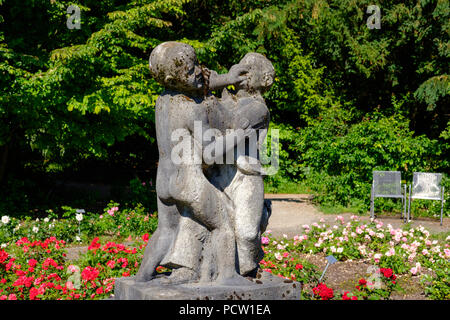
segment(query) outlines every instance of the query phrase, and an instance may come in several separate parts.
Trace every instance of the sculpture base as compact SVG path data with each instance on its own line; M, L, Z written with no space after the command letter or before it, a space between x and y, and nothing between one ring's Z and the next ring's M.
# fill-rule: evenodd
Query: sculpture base
M299 300L301 297L301 283L284 279L267 272L263 272L258 275L259 278L251 279L251 283L240 286L228 286L218 285L214 283L197 283L170 285L156 285L151 282L135 282L133 277L116 278L115 285L114 300Z

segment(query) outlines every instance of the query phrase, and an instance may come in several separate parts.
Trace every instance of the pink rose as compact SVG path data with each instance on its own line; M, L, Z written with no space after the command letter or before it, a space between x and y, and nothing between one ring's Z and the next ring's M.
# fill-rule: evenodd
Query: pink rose
M71 281L67 281L66 284L67 289L72 290L74 289L74 286L72 282Z

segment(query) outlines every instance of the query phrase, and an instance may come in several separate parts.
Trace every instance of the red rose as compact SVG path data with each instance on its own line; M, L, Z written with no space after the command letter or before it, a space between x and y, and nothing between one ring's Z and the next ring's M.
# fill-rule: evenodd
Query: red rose
M6 261L9 255L6 251L2 250L0 250L0 263L2 263Z
M28 264L30 267L34 267L33 268L37 265L38 261L34 259L30 259L28 262Z
M304 267L300 264L296 264L295 269L298 270L302 270L303 268Z
M33 287L30 289L29 296L30 300L35 300L37 295L39 295L39 292L37 288Z
M322 300L328 300L334 297L334 293L332 289L327 287L325 284L321 283L320 283L315 287L313 288L313 292L317 297L317 295L321 297Z
M17 298L15 294L11 294L8 296L8 300L17 300Z
M99 242L98 244L99 238L97 237L95 237L92 241L89 247L88 246L88 250L91 250L96 251L99 247L100 249L101 244Z
M82 278L87 281L96 279L97 278L99 274L99 270L95 268L93 268L89 266L87 266L82 272Z
M380 268L380 272L387 278L390 278L393 274L393 273L392 269L388 268Z
M364 286L365 284L366 286L367 282L365 279L360 279L359 282L359 284Z
M107 262L106 265L112 269L114 268L115 264L115 260L111 260Z

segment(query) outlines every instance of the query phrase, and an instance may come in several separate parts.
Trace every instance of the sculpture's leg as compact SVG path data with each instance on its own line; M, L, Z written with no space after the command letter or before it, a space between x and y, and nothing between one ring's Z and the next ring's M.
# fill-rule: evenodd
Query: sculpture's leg
M170 250L166 255L161 263L162 266L172 268L172 273L167 279L161 279L161 283L170 284L178 284L188 282L192 282L198 280L200 271L199 270L203 245L208 236L208 232L206 228L191 218L187 209L179 207L179 211L183 214L180 219L176 238Z
M234 199L236 208L235 213L235 229L239 261L239 270L241 275L245 275L250 273L258 267L261 255L261 248L260 233L261 220L264 208L264 193L263 178L260 176L245 176L239 186L235 191Z
M217 262L218 276L217 281L226 285L235 285L244 284L247 280L239 275L236 270L236 246L232 218L234 207L232 202L228 197L209 182L204 175L201 169L197 166L186 166L178 170L170 179L170 188L172 197L181 202L190 208L192 213L192 217L206 226L213 234L212 246L216 254Z
M176 206L177 205L165 205L158 197L158 225L157 229L147 244L141 265L137 274L135 280L143 282L153 279L156 274L156 268L158 267L162 260L169 250L174 240L180 215Z

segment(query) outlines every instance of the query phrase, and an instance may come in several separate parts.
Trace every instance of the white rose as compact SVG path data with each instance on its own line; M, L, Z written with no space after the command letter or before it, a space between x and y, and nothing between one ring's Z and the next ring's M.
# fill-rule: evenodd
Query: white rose
M81 213L77 214L76 215L76 220L80 222L83 220L83 214Z
M39 231L39 228L35 226L32 228L32 230L35 234L36 233Z
M2 216L1 220L3 224L7 224L10 220L11 219L7 216Z

